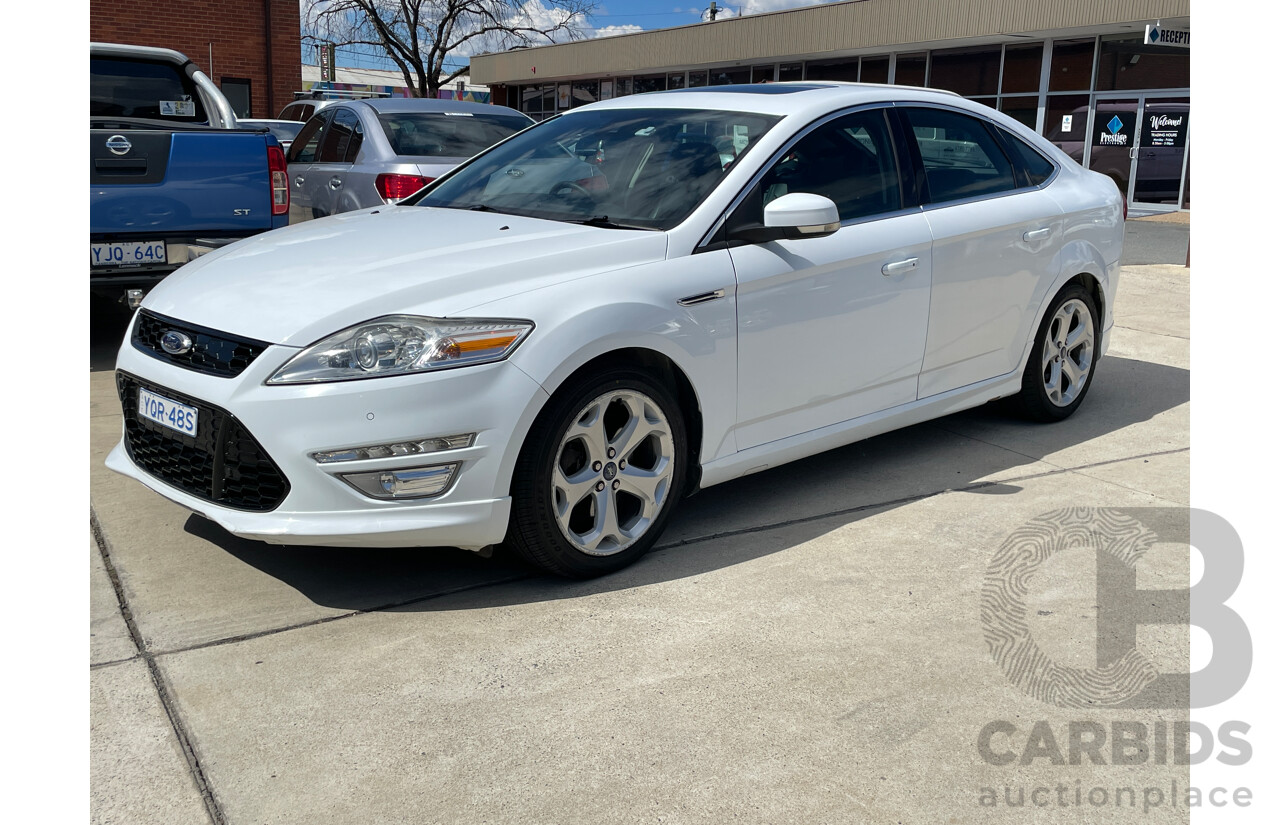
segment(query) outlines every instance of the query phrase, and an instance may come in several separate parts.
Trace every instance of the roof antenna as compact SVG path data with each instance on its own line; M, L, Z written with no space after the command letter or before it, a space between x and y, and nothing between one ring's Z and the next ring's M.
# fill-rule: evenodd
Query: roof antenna
M718 9L715 0L711 0L709 12L709 19L712 23L715 21L719 10Z

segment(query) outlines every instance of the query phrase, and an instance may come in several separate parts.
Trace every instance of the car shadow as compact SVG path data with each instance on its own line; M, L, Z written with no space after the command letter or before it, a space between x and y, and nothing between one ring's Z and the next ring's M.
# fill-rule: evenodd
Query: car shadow
M202 517L191 515L184 526L188 533L213 543L237 559L289 585L318 605L339 609L418 611L467 609L573 598L676 580L740 564L793 547L848 524L933 495L961 488L982 495L1010 495L1021 491L1015 479L995 482L982 480L1152 418L1190 401L1190 372L1185 369L1112 356L1101 362L1099 375L1084 406L1069 420L1049 425L1029 423L1014 416L999 402L857 443L705 490L681 503L657 548L627 570L587 582L568 581L537 572L501 546L490 559L452 548L373 549L282 547L236 537ZM954 454L946 462L930 461L941 444ZM981 440L958 434L966 430L986 433ZM984 442L1016 441L1017 450ZM982 452L969 455L964 445L971 442Z
M90 297L90 327L89 331L90 347L90 372L114 370L116 356L133 313L123 302L95 295Z

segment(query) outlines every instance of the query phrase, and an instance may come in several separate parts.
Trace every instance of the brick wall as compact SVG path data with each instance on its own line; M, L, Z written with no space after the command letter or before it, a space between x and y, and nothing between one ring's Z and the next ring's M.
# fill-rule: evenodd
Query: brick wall
M297 0L90 0L90 36L92 41L170 48L183 53L220 86L224 78L249 79L253 117L274 118L302 87L299 4Z

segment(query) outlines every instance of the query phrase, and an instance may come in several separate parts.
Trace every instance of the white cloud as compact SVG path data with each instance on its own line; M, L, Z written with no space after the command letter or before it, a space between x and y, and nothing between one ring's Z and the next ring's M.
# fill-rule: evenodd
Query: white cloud
M638 32L645 30L640 25L612 25L598 28L590 26L586 27L586 36L592 38L607 37Z

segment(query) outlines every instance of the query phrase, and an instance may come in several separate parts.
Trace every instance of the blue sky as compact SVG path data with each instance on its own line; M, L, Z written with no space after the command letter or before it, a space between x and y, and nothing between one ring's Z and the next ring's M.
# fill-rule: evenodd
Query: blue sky
M600 2L596 13L589 18L581 28L583 36L596 37L693 24L705 18L710 0L615 0L612 2ZM824 0L717 0L719 19L818 4ZM390 62L375 56L357 54L354 50L339 48L337 65L392 69ZM541 0L526 0L525 9L534 19L547 13L547 5ZM314 62L313 55L307 54L304 46L304 61ZM466 55L458 55L457 63L465 62Z

